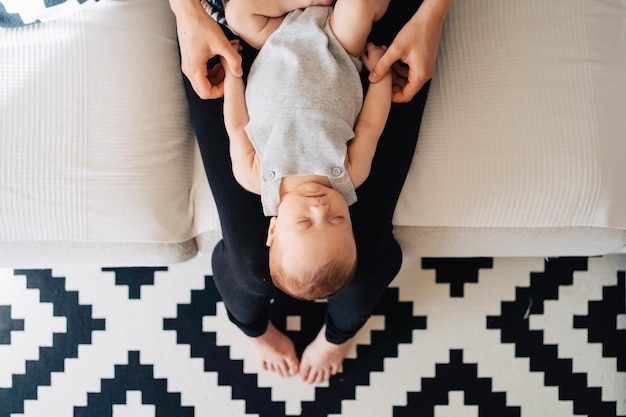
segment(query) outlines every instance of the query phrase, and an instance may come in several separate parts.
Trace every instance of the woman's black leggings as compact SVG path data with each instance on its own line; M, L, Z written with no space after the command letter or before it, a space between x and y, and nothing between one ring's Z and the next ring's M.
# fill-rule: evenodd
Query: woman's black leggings
M206 172L217 207L222 229L223 238L215 247L212 260L214 280L226 306L230 319L248 336L256 337L264 333L268 322L270 301L278 291L273 285L269 275L268 250L265 244L269 218L264 217L259 196L245 191L233 178L228 145L228 138L224 126L221 99L203 100L196 95L187 79L183 76L192 120ZM428 89L428 83L410 103L392 105L388 123L380 139L369 178L357 190L358 202L350 207L359 258L358 268L354 279L346 289L329 299L326 323L326 338L333 343L341 343L352 337L367 321L378 299L396 275L401 265L402 255L399 245L392 235L392 216L413 156ZM375 23L370 40L379 45L389 45L397 33L416 10L420 2L412 0L392 0L384 18ZM254 57L254 50L244 48L244 70L246 74Z

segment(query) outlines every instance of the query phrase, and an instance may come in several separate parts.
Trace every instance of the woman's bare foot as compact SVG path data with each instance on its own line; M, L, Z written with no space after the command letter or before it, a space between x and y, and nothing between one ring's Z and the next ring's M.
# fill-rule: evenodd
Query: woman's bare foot
M270 322L265 333L258 337L250 337L252 344L258 355L262 369L268 371L276 372L283 377L288 377L297 374L299 369L299 361L296 355L294 345L291 339L274 327L272 323Z
M312 384L319 384L328 380L332 376L339 372L342 363L352 343L352 339L338 345L327 341L325 334L326 327L323 326L314 341L305 349L300 366L300 376L303 381Z

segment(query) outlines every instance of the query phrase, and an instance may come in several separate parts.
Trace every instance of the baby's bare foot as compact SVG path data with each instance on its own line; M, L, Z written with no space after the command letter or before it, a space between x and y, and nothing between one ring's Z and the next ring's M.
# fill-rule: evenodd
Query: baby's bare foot
M305 349L300 366L300 376L303 381L312 384L319 384L328 380L332 376L339 372L342 363L352 343L352 339L338 345L327 341L325 335L325 325L320 331L314 341Z
M272 323L270 322L265 333L258 337L250 337L253 346L256 351L260 361L261 367L263 370L275 372L284 377L292 376L299 372L299 362L295 352L294 344L287 336L274 327Z

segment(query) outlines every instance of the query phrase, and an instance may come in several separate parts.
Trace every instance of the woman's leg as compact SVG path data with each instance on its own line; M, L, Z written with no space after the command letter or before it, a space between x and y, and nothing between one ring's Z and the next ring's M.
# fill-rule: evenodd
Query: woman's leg
M225 304L230 319L248 336L258 355L262 369L276 372L283 376L293 375L298 369L299 363L292 341L269 322L268 310L271 299L277 292L269 276L268 253L265 243L268 224L268 219L264 217L259 197L244 190L233 177L227 136L223 119L223 100L202 100L196 95L187 79L183 76L192 121L196 134L205 169L217 207L222 230L223 238L215 247L212 260L214 281ZM255 52L244 45L244 73L247 74Z
M368 319L380 296L384 292L399 270L402 262L401 250L392 233L392 220L394 209L411 162L415 147L419 126L419 119L427 93L428 85L418 93L411 103L394 105L387 128L380 141L369 178L357 191L359 200L351 209L352 218L359 257L359 263L355 277L347 288L329 300L326 328L326 336L328 341L339 344L353 337Z
M392 105L387 125L382 135L374 158L370 175L364 184L357 190L358 200L351 208L351 213L359 257L359 263L354 280L346 289L329 300L326 327L326 338L330 343L341 344L353 337L368 319L379 298L396 275L402 263L402 254L399 246L392 233L392 219L396 204L412 161L428 90L428 83L409 103ZM374 43L389 45L397 33L417 9L419 2L391 1L386 15L375 24L370 38Z
M326 323L315 340L305 349L300 366L300 375L308 383L318 383L326 380L337 372L350 346L352 337L368 320L379 298L399 271L402 261L402 252L392 233L392 222L393 212L408 170L415 147L419 128L419 120L424 106L428 88L427 84L410 103L394 105L386 128L380 140L369 179L357 190L359 201L350 207L359 257L359 262L354 279L347 288L329 299Z
M426 100L428 88L427 83L410 103L392 105L388 122L379 142L369 177L357 191L359 201L350 208L359 258L359 263L355 277L349 286L329 300L326 323L316 338L304 351L300 366L300 377L309 383L317 383L325 380L337 372L351 343L351 339L369 318L379 298L396 275L402 263L402 252L392 233L392 219L396 204L410 165L417 141L420 123ZM376 44L389 45L408 18L414 14L420 2L411 4L407 1L391 1L387 13L374 27L370 40Z
M223 238L216 246L213 253L213 274L216 285L224 301L231 320L248 336L255 337L262 335L267 329L269 303L276 291L269 276L267 249L265 243L268 221L263 214L259 196L246 191L234 180L229 152L229 142L223 120L223 99L203 100L196 95L187 79L183 77L193 126L196 134L205 169L217 207L222 229ZM252 60L254 52L248 48L244 52L244 66Z

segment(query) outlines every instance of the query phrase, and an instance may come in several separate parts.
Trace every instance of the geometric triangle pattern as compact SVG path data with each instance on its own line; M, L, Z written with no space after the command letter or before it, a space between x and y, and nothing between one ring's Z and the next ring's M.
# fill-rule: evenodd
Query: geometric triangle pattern
M587 343L600 343L602 347L602 354L604 358L615 358L617 362L617 371L626 372L626 334L625 308L626 280L624 271L619 271L617 285L603 287L602 299L590 301L588 305L588 311L586 315L574 316L574 328L584 330L588 333Z
M115 275L115 281L116 285L124 285L128 286L129 295L129 299L141 299L141 285L154 285L154 273L157 271L167 271L167 267L126 267L124 268L102 268L102 272L113 272Z
M23 330L23 334L16 333L13 341L0 349L2 369L7 370L16 365L22 365L20 372L10 374L4 373L4 383L0 388L0 416L14 415L23 412L24 403L29 400L35 400L39 388L50 385L53 372L64 372L65 359L78 358L78 346L92 343L92 332L105 330L104 320L92 317L91 306L79 305L77 292L65 290L63 278L52 277L51 270L15 270L16 279L14 283L4 274L0 274L1 291L0 304L11 303L3 307L5 314L0 316L4 323L1 327ZM13 320L7 313L13 309L16 315L25 309L29 310L23 319ZM63 332L54 332L55 325L60 321L65 323ZM36 353L32 357L21 355L24 353ZM43 339L48 339L47 343L38 343ZM25 343L27 349L20 349ZM42 313L46 310L47 317ZM62 316L63 320L55 319ZM34 308L28 309L31 304Z
M53 266L48 269L0 270L0 416L109 417L213 416L228 417L335 416L384 417L421 416L446 417L505 416L579 416L626 417L626 254L586 258L406 258L399 274L381 298L369 320L357 335L340 372L323 385L314 386L261 371L246 337L230 322L211 275L209 258L197 258L184 263L157 267ZM306 302L279 295L271 304L271 318L275 326L290 336L300 354L323 324L326 307L324 302Z
M102 381L100 392L88 394L88 405L84 407L76 407L74 413L75 417L88 417L92 416L107 417L112 417L115 404L127 404L127 391L140 391L142 395L141 403L154 405L156 417L176 416L185 417L193 417L193 407L181 407L180 394L167 392L167 381L163 379L154 379L152 366L140 364L140 353L132 350L129 354L128 365L115 365L115 378Z
M558 331L564 333L564 328L580 337L586 329L580 323L589 323L590 315L578 316L567 312L574 306L565 303L566 294L572 294L575 285L582 289L593 287L583 278L577 278L576 274L588 270L588 259L584 258L560 259L546 263L545 271L531 273L529 286L516 288L516 300L503 302L502 313L499 317L488 317L490 329L498 329L501 334L501 342L515 344L516 357L529 358L529 371L543 373L545 386L558 387L560 401L572 401L574 415L601 416L617 415L617 406L620 401L620 415L624 415L623 398L608 399L607 393L613 387L593 386L589 380L589 372L577 372L574 363L576 358L560 354L557 339L552 344L546 334L553 329L545 327L562 326ZM606 308L610 310L607 314L596 315L598 329L588 332L587 343L592 334L598 336L595 342L612 347L611 352L606 352L596 359L601 363L606 357L616 359L626 351L626 332L617 330L616 323L619 314L624 314L624 271L617 271L611 286L592 286L598 289L602 288L601 298L587 301L587 311L594 305L596 310ZM528 311L521 314L526 300L528 300ZM610 294L621 294L621 300L617 297L606 297ZM554 308L559 299L562 301L557 309ZM601 331L612 325L612 331ZM616 361L615 371L620 371ZM611 378L610 382L618 382Z
M463 352L459 350L450 350L450 362L443 364L437 364L435 377L422 380L422 391L408 393L407 406L395 407L394 416L401 417L417 416L415 415L434 417L436 408L443 405L449 405L449 392L464 392L464 405L477 407L480 416L520 417L520 406L510 407L506 405L506 394L501 392L494 392L490 378L478 378L478 364L463 364Z

